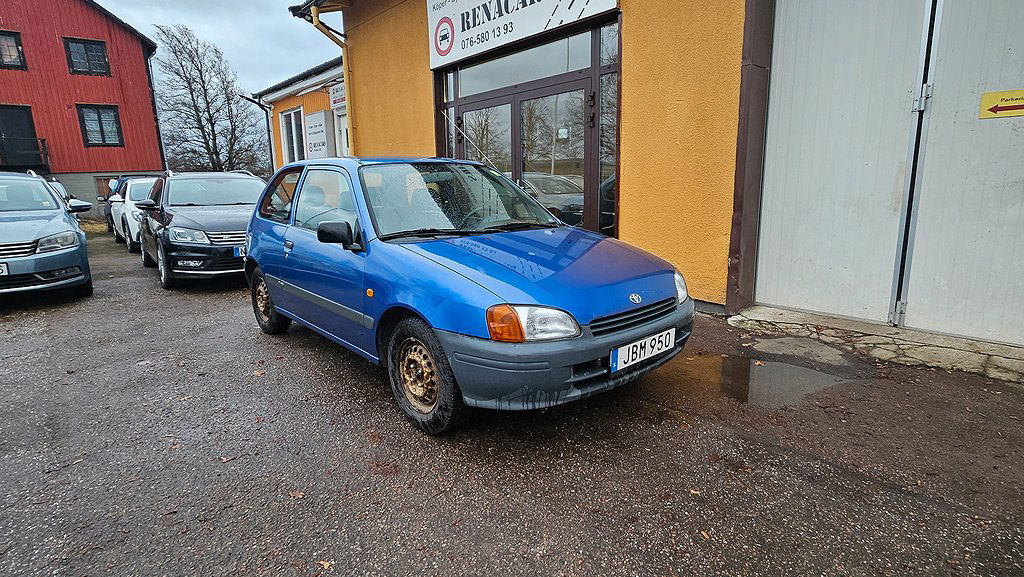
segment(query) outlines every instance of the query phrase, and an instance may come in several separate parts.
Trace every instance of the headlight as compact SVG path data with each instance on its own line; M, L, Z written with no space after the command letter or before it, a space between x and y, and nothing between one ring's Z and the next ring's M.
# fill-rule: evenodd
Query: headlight
M677 302L681 303L687 299L688 295L686 284L683 276L679 272L675 272L674 281L677 294Z
M179 242L203 244L209 244L209 240L203 231L177 227L169 227L170 240L174 242Z
M135 211L131 213L132 218L137 221L141 223L143 216L142 212L140 211Z
M563 311L546 307L497 305L487 310L487 321L490 336L492 340L508 342L541 341L579 336L580 332L579 325L571 315Z
M77 246L79 243L78 236L73 232L67 231L44 237L38 241L36 253L40 253L49 252Z

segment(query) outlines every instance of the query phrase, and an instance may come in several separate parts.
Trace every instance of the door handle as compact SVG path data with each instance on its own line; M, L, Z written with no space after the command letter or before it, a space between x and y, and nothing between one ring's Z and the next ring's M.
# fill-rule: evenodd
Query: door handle
M294 245L293 241L287 240L285 241L284 242L284 249L289 250L293 249Z

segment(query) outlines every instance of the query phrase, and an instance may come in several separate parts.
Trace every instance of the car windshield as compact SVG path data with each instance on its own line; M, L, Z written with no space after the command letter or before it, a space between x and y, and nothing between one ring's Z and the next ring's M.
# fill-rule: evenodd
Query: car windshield
M250 178L224 177L206 177L204 178L186 178L174 180L169 183L168 194L168 204L172 206L204 206L227 205L254 205L265 187L264 183L258 179Z
M134 179L128 182L128 200L133 201L140 201L147 198L156 180L155 178L149 179Z
M32 179L20 178L4 179L0 178L0 211L20 211L53 210L59 209L61 205L44 182Z
M424 162L420 163L394 163L366 166L359 171L379 235L383 238L392 237L485 232L532 228L546 228L559 226L558 221L528 194L496 171L473 164Z

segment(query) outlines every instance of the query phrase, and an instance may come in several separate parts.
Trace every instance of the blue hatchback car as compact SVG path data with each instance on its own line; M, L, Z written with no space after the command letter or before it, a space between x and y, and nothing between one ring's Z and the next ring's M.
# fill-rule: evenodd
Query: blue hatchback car
M86 236L80 227L75 214L90 210L92 204L74 199L66 199L42 178L33 174L0 172L0 294L51 289L68 289L78 296L92 295L93 289L87 253Z
M270 335L284 332L295 320L388 370L392 390L402 411L420 428L435 435L456 426L472 407L507 410L535 409L570 402L629 382L678 355L691 334L694 306L681 275L668 262L620 241L561 223L530 195L499 172L478 163L440 159L324 159L288 165L277 172L263 194L248 227L246 268L255 316L261 329Z

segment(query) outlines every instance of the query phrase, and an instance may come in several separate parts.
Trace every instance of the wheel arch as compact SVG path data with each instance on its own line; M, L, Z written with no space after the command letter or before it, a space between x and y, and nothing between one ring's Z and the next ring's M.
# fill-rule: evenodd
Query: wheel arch
M432 328L432 324L423 315L406 305L396 304L384 311L376 325L376 330L375 341L377 356L381 365L386 367L388 352L388 342L393 331L398 324L403 320L407 318L418 318Z

